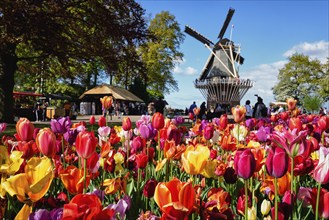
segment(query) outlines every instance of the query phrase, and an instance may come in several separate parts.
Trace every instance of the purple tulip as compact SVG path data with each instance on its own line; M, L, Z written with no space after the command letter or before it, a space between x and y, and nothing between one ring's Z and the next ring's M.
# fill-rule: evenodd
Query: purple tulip
M92 194L96 194L94 195L98 196L98 198L102 201L103 201L105 196L105 192L102 190L97 189L95 190L94 190Z
M269 132L269 128L265 127L263 127L263 126L259 128L256 134L258 141L263 142L265 142L268 138Z
M64 138L71 146L74 143L78 134L78 133L77 129L69 129L68 131L64 133Z
M180 125L178 124L183 124L184 122L184 118L181 116L177 116L175 119L177 124Z
M129 196L125 195L122 199L119 200L117 204L111 204L108 206L106 207L109 209L113 209L116 214L117 212L120 216L120 219L124 219L126 211L130 209L131 203L131 198Z
M63 208L59 208L51 210L50 215L51 215L51 219L54 220L61 220L63 215Z
M59 133L63 134L69 130L72 124L70 118L68 117L61 117L57 119L52 119L50 123L52 131L55 133Z
M41 209L37 210L37 211L30 214L28 219L31 220L47 220L52 219L52 218L49 211L45 209Z
M255 170L256 166L256 162L253 154L250 149L247 149L243 150L237 150L234 159L234 168L238 176L244 179L246 179L250 178L253 174Z
M273 177L278 178L282 177L287 171L288 167L288 156L284 149L280 148L281 147L277 147L273 148L270 148L266 160L266 169L268 174Z
M131 143L131 153L135 153L142 150L143 149L142 140L140 136L135 136L131 142L130 145Z
M152 139L157 133L157 130L153 128L151 124L150 123L148 124L143 124L140 126L140 130L139 130L142 137L148 140Z

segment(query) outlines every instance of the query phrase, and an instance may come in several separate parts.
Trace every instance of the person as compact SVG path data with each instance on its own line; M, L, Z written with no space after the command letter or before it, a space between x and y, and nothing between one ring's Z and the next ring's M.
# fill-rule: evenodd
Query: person
M65 117L70 116L71 106L71 105L67 100L64 104Z
M115 106L115 113L118 118L122 117L121 116L121 105L119 101L116 101Z
M203 102L200 106L200 111L198 117L198 118L202 120L204 116L206 113L206 102Z
M280 105L278 111L276 112L280 113L284 112L284 107L283 109L282 105Z
M217 105L214 112L215 112L215 117L220 118L220 117L222 113L222 108L220 104L218 102Z
M190 105L189 109L189 113L193 113L193 109L196 108L197 108L196 102L195 101Z
M252 108L250 104L250 100L246 100L245 104L246 112L246 119L250 119L253 115L253 113Z
M150 102L147 107L147 111L148 115L153 115L154 113L154 102Z
M323 111L324 115L327 115L327 108L325 106Z
M42 106L42 121L46 121L47 116L46 118L47 111L48 103L48 102L44 100Z
M160 112L158 113L164 114L164 109L165 107L168 103L164 100L163 99L164 97L162 96L161 95L157 101L156 100L154 104L155 112Z
M258 96L257 98L257 102L254 107L253 112L253 116L254 118L258 118L267 117L267 108L263 102L263 99L262 98Z
M40 121L40 114L42 110L42 106L39 100L38 100L35 105L34 108L35 115L36 117L36 121Z

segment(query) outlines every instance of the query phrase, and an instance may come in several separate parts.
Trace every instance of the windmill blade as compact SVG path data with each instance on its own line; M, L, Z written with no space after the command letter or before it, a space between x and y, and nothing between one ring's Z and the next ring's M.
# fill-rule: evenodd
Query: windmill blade
M233 52L233 56L235 60L237 60L238 63L243 64L244 62L244 57L240 56L241 55L235 52Z
M235 11L235 9L230 8L227 15L224 23L221 30L220 31L219 35L218 36L219 39L223 39L221 38L223 37L230 22Z
M214 43L207 38L202 35L193 29L188 26L185 26L185 30L184 31L188 34L190 35L204 44L210 45L214 45L212 44Z

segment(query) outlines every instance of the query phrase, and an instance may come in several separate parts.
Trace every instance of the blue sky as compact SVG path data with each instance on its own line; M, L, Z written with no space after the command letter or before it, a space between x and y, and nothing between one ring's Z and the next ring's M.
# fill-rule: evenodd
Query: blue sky
M229 7L235 8L235 12L224 37L230 38L231 25L235 25L232 31L232 40L241 46L241 54L245 59L244 64L240 66L240 78L253 80L256 84L247 93L240 104L244 104L245 100L250 99L253 105L256 100L254 94L260 95L266 104L274 100L271 89L276 83L279 69L283 67L289 56L296 52L304 54L324 62L329 55L329 0L317 1L230 1L173 0L169 1L159 0L137 0L151 18L162 11L169 11L176 19L180 25L182 32L186 24L211 40L215 41L226 17ZM194 87L193 81L198 78L210 53L208 49L200 42L186 34L185 39L179 50L184 53L184 60L177 64L173 74L178 83L179 91L164 96L171 108L186 108L195 100L199 106L205 100L200 91Z

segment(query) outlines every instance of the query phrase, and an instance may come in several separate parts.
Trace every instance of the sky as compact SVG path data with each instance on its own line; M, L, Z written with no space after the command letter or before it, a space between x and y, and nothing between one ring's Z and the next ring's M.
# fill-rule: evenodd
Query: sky
M239 44L241 48L241 54L245 59L244 64L239 67L239 74L241 79L249 79L254 81L254 85L246 94L241 101L243 105L248 98L253 105L256 101L255 93L262 97L266 105L275 100L271 88L276 84L279 71L287 63L288 57L297 52L308 56L312 59L317 59L324 63L329 55L329 0L315 1L296 0L276 1L247 1L243 0L235 1L226 1L214 0L210 1L192 0L137 0L146 11L146 15L152 18L162 11L167 11L174 16L183 32L186 24L191 27L212 41L217 41L217 37L226 17L229 8L234 8L235 12L224 36L231 39L235 44ZM185 38L179 49L184 55L183 61L178 63L172 73L178 83L179 91L164 95L169 107L184 109L196 101L198 106L205 100L200 91L194 87L193 81L199 77L210 53L208 49L200 42L184 32Z

